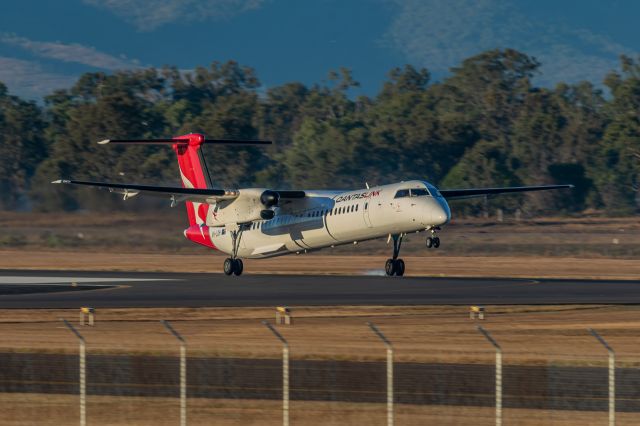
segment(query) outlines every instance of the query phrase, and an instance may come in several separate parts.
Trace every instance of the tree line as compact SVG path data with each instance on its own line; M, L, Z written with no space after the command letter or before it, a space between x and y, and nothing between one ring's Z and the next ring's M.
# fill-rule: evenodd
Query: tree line
M0 82L0 209L56 210L134 208L100 192L51 186L50 181L60 178L180 185L172 150L158 146L102 147L95 142L107 138L153 138L199 131L212 138L269 139L276 141L271 148L205 146L208 166L216 187L235 187L252 185L279 188L352 188L412 179L426 179L443 188L453 188L562 183L574 183L573 191L491 199L491 205L509 210L520 209L533 213L570 213L593 209L615 214L632 214L640 210L640 62L623 55L619 71L611 71L600 86L590 82L559 84L554 88L537 87L531 82L541 67L536 59L513 49L487 51L465 60L441 81L432 81L429 71L408 65L390 71L379 93L373 97L351 95L359 85L347 68L330 73L326 81L310 86L294 82L263 89L253 69L234 62L217 63L186 72L175 67L151 68L111 73L86 73L69 89L59 90L46 97L42 105L10 95ZM481 201L461 203L455 207L469 214L480 214L487 205Z

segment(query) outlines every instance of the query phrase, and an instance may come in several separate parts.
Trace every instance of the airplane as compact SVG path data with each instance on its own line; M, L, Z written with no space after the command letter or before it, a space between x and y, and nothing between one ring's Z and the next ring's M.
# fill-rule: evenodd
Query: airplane
M501 194L572 188L572 185L547 185L493 188L449 189L440 190L430 183L422 180L413 180L352 190L283 190L264 188L221 189L213 186L201 148L205 144L246 145L268 145L272 141L260 140L248 140L206 139L202 134L192 133L167 139L104 139L98 144L170 144L177 155L182 187L171 187L59 179L51 183L97 187L122 195L124 200L140 194L167 197L173 206L185 202L189 224L183 235L190 241L227 254L223 269L226 275L241 275L244 269L242 258L254 259L309 252L325 248L387 237L387 242L393 241L392 257L385 262L385 271L387 276L402 276L405 272L405 263L399 256L403 238L410 233L427 232L426 248L440 247L439 229L450 222L451 214L448 201Z

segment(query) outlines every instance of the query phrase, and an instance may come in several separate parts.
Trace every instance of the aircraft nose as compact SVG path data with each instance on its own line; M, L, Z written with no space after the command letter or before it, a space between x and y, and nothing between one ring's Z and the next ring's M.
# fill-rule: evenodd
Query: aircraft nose
M432 210L432 219L433 225L437 226L442 225L449 223L451 216L449 206L445 203L440 203L440 205Z

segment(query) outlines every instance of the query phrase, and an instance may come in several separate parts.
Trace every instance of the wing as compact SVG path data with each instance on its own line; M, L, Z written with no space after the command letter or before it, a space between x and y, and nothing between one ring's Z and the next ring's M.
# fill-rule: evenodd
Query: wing
M121 194L125 200L139 194L160 197L167 197L172 201L172 205L181 202L188 201L212 204L224 200L232 200L237 198L240 194L240 190L236 189L198 189L178 187L170 187L130 184L122 184L102 182L79 181L73 180L57 180L52 182L55 184L68 184L95 187L101 189L106 189L110 192ZM304 198L306 195L304 191L273 191L278 193L279 197L285 199L295 199Z
M188 201L198 202L211 204L221 200L229 200L237 198L239 194L239 190L213 189L199 189L176 187L153 186L147 185L129 184L68 180L58 180L51 182L55 184L68 184L95 187L101 189L106 189L111 192L123 195L124 199L130 198L139 194L160 197L166 197L171 199L173 203Z
M447 199L463 199L481 197L500 194L537 191L574 188L574 185L554 185L532 186L514 187L490 188L453 189L441 190L439 192Z

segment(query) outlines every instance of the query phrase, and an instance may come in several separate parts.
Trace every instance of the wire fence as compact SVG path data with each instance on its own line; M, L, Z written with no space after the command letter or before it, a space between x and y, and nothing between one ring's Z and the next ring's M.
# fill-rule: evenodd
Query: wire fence
M26 349L0 353L0 424L15 425L244 425L509 425L640 425L640 362L632 356L615 356L615 348L595 331L589 337L602 351L581 355L539 355L526 359L519 353L505 352L489 327L475 329L486 346L474 353L439 354L436 361L410 361L396 356L392 331L385 334L373 324L362 321L362 328L369 327L371 340L356 355L332 357L324 355L315 359L303 350L298 354L295 341L286 340L272 324L265 323L264 333L274 332L271 356L223 356L196 342L191 342L165 321L166 341L161 345L145 345L133 349L135 341L120 346L85 339L82 329L68 324L70 344L35 351ZM241 353L249 353L253 344L246 341Z

